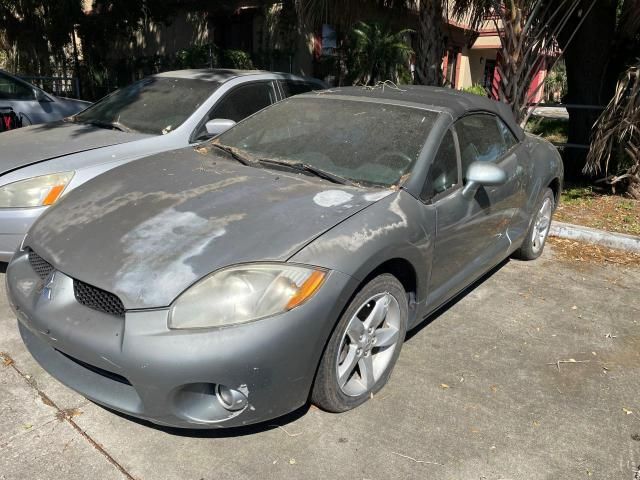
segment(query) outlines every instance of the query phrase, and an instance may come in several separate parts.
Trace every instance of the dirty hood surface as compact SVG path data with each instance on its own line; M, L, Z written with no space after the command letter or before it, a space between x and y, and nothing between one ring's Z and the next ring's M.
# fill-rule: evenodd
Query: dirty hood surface
M221 153L200 154L189 148L156 155L116 168L77 188L44 214L31 230L25 243L65 274L118 295L127 309L168 306L179 294L195 282L216 269L241 262L258 261L285 261L314 238L345 219L392 192L388 190L364 189L334 184L317 178L285 171L245 166Z
M116 130L106 129L84 124L76 124L68 122L53 122L14 130L0 134L0 175L9 171L32 164L62 156L108 146L129 142L148 137L148 135L122 132Z

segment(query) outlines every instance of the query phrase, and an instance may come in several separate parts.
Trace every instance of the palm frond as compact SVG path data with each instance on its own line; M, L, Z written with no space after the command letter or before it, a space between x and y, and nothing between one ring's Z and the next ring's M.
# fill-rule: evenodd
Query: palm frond
M633 190L640 196L640 58L636 64L632 66L622 75L617 84L614 96L595 124L592 143L587 158L587 162L583 172L597 175L604 174L604 181L612 185L624 181L628 184L634 184ZM610 172L611 159L616 155L622 155L627 157L624 161L620 162L623 167L621 171Z

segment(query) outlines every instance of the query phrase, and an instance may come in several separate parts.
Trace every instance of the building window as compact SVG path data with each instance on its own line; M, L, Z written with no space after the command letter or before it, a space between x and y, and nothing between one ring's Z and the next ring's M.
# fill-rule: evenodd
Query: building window
M493 82L495 70L496 62L495 60L486 60L485 63L483 81L483 85L487 91L492 91Z

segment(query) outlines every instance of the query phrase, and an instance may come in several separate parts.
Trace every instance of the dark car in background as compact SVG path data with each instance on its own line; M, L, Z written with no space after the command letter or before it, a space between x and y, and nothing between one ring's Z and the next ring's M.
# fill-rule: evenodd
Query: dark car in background
M208 144L155 155L117 168L79 187L37 221L7 268L9 300L17 315L22 338L35 359L56 378L91 399L116 410L164 425L205 428L237 426L274 418L311 401L328 411L341 412L362 404L386 384L402 347L406 332L511 254L524 259L536 259L542 252L563 179L562 161L555 147L540 138L527 135L516 124L507 105L473 95L429 87L405 86L401 89L348 88L293 97L249 117Z

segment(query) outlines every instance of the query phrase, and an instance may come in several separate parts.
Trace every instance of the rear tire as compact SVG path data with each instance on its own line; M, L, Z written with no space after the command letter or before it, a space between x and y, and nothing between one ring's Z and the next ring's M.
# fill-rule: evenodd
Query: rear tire
M330 338L320 363L312 391L311 400L317 407L330 412L343 412L354 408L363 403L383 387L387 383L400 352L405 337L408 320L408 304L407 295L401 283L391 274L382 274L369 282L357 293L341 317Z
M529 229L521 246L513 255L516 258L523 260L533 260L538 258L543 252L550 226L552 215L555 209L555 198L553 192L550 188L546 188L543 193L536 207Z

